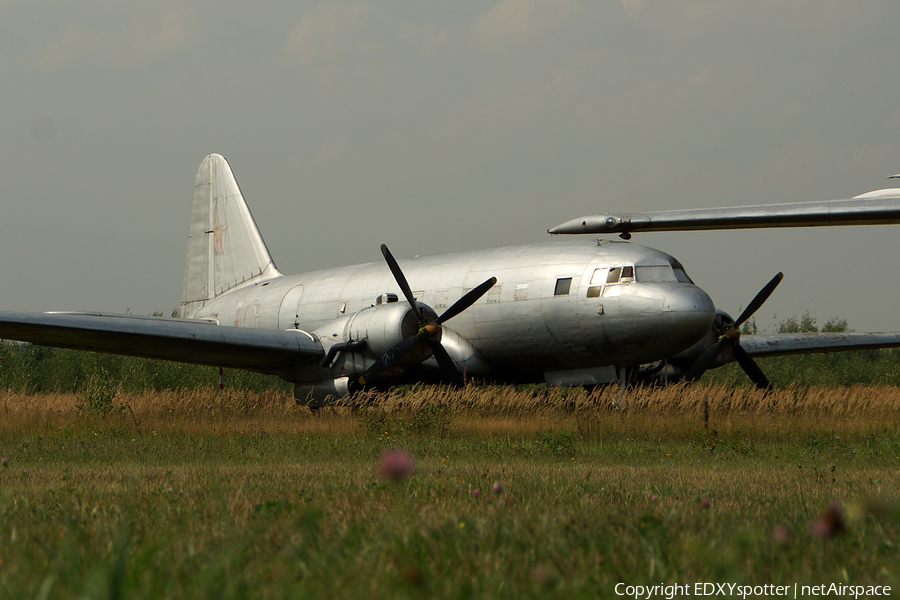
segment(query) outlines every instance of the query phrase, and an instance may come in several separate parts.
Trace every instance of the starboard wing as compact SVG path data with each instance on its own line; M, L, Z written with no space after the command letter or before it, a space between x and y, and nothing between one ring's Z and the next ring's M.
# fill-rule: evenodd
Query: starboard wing
M900 333L895 332L873 333L815 333L741 335L741 347L753 357L763 357L796 354L819 353L896 347L900 347Z
M301 331L277 331L221 326L209 321L92 313L33 313L0 311L0 338L31 343L37 345L93 351L205 365L238 368L267 373L276 373L285 367L321 358L324 354L322 345L308 333Z

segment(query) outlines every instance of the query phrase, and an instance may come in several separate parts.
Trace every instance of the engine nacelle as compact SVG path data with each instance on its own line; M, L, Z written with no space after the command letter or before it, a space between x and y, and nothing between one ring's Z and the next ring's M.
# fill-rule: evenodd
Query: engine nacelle
M403 340L416 335L418 331L418 321L411 307L406 302L393 302L363 309L342 319L333 322L315 331L322 341L327 351L337 344L343 345L353 342L365 341L365 350L342 351L338 360L344 375L359 376L379 358ZM407 364L420 363L431 356L430 348L426 347L408 354L403 363ZM437 319L437 314L427 305L418 303L419 310L428 318Z
M345 335L347 339L366 339L370 352L379 357L404 339L416 335L418 331L418 322L412 308L404 301L371 307L357 312L348 323ZM431 308L423 304L419 304L420 311L427 317L438 318Z

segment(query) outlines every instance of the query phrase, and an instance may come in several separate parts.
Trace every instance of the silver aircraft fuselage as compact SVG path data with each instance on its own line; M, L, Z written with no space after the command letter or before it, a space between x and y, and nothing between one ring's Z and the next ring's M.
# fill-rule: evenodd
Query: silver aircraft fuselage
M399 261L417 300L439 313L485 279L496 276L498 282L474 305L455 318L444 329L442 342L458 365L471 375L517 381L563 382L572 370L639 365L658 361L693 346L710 332L716 310L710 297L688 279L678 261L663 252L629 243L600 240L565 240L423 257ZM393 302L406 305L397 284L383 261L269 279L237 286L204 305L193 317L217 320L221 325L278 330L295 329L313 333L327 348L330 339L346 341L346 328L355 316ZM283 376L294 381L323 378L322 366L306 364Z

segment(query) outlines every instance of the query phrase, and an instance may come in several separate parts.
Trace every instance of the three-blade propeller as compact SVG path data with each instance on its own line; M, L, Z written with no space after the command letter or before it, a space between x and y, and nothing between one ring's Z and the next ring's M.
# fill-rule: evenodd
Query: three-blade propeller
M495 284L497 279L492 277L467 293L436 319L429 318L421 311L402 271L385 244L381 249L388 266L416 317L418 324L417 334L403 340L390 349L375 362L359 379L359 383L364 385L386 370L395 365L422 343L430 343L432 353L439 365L445 381L457 387L463 387L463 379L446 350L440 343L442 324L456 316L471 306Z
M719 354L726 346L730 347L735 359L744 371L760 390L770 388L770 382L749 354L740 345L740 328L764 303L783 279L783 273L779 272L756 296L742 313L736 321L723 323L718 332L718 341L705 350L684 375L688 381L694 381L700 378L712 365Z

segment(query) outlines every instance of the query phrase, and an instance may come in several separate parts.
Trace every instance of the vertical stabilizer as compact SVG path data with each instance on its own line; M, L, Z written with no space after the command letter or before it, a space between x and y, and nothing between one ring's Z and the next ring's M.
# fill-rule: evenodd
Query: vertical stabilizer
M217 154L211 154L203 160L196 176L190 226L182 302L182 316L189 318L208 301L241 284L280 276L262 238L226 159Z

